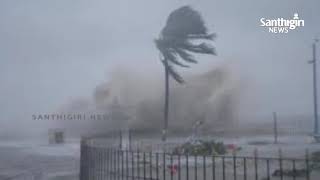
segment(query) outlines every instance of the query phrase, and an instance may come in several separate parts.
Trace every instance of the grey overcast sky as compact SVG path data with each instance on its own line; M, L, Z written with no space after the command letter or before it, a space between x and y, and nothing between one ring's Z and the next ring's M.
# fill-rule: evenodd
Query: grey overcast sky
M312 39L316 36L320 36L320 0L314 0L226 0L222 1L214 0L59 0L52 1L45 0L0 0L0 127L10 127L16 123L29 124L31 113L39 113L57 109L61 105L73 98L90 96L95 86L108 78L108 73L116 67L123 66L131 67L137 71L145 71L149 75L162 73L162 67L158 59L158 53L154 46L153 41L158 35L171 11L183 5L190 5L202 14L210 30L218 35L215 45L218 53L217 57L202 57L201 63L188 71L197 72L205 72L207 67L214 62L225 61L236 65L242 77L248 80L247 91L243 96L248 100L242 102L244 106L250 107L248 112L264 115L274 111L284 114L308 114L312 112L311 66L306 63L311 57L311 47ZM294 13L299 13L300 18L305 20L305 26L285 34L276 34L268 33L266 28L259 27L261 17L272 18L292 18Z

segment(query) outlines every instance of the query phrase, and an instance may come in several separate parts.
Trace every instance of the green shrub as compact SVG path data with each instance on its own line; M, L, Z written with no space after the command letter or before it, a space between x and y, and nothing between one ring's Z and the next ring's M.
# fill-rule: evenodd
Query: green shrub
M212 140L210 141L197 141L194 143L193 144L189 142L183 144L175 148L174 147L173 154L180 154L199 155L203 156L206 155L221 155L226 154L227 150L226 146L221 142L216 142Z

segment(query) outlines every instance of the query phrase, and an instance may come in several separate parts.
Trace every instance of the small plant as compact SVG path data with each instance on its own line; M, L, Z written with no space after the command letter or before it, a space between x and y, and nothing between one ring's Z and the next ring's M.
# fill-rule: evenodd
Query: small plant
M225 146L223 142L216 142L212 140L210 141L204 141L200 140L193 143L188 142L181 145L175 148L174 147L173 154L180 154L199 155L203 155L201 156L208 155L223 155L227 153L227 149L226 144Z

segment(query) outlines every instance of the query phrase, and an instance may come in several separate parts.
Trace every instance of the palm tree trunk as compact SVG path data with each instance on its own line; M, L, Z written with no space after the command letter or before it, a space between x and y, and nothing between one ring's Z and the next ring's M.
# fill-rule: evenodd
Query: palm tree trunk
M162 133L162 141L165 142L167 138L168 125L168 121L169 105L169 74L167 66L168 66L168 62L167 59L164 59L165 69L165 95L164 112L164 125Z

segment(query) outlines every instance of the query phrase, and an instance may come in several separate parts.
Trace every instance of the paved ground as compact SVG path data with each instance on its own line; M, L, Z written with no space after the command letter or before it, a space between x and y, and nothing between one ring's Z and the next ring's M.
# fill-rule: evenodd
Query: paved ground
M72 140L63 145L48 145L47 140L27 141L0 141L0 180L10 179L14 180L18 180L22 179L26 180L34 178L36 180L40 179L57 180L74 180L78 179L79 167L79 157L80 153L79 144L79 140ZM261 136L257 137L246 137L224 138L214 137L218 140L224 140L225 143L229 143L236 144L242 147L242 149L238 155L253 156L254 149L258 149L259 156L270 157L277 157L280 148L281 148L285 157L293 157L297 158L304 157L305 153L305 149L309 149L310 152L320 150L320 144L312 143L312 140L308 136L287 137L283 136L279 138L280 143L276 145L272 144L272 136ZM184 141L181 139L176 139L172 141Z
M59 177L58 179L62 179L62 177L66 176L70 179L77 179L79 170L79 146L78 142L71 142L64 145L49 145L44 141L29 142L9 141L0 141L0 180L9 179L26 179L26 180L34 178L35 180L40 179L56 179L55 177Z

